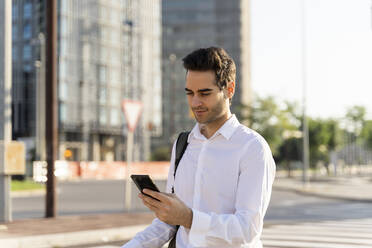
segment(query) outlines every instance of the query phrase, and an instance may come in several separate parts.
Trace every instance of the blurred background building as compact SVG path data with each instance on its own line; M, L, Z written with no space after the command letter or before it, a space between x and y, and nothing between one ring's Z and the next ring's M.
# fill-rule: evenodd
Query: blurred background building
M134 160L149 160L151 136L160 136L162 130L161 91L161 0L155 0L88 0L79 1L63 0L58 4L58 66L59 134L59 158L63 159L66 154L71 160L102 160L107 161L124 160L126 124L121 109L121 100L127 98L143 101L143 112L135 133ZM41 76L45 72L43 54L43 37L39 35L45 31L45 1L15 0L12 7L13 21L13 101L12 105L13 139L29 140L32 148L41 140L45 117L37 114L37 107L41 110L45 106L40 95L44 83ZM39 150L36 155L39 160L43 152Z
M154 147L160 144L169 145L175 140L177 134L184 130L191 130L195 122L189 109L187 103L184 90L185 76L185 71L182 65L182 58L194 50L202 47L219 46L223 47L233 58L237 66L236 93L232 102L232 111L240 117L242 113L238 107L242 104L249 105L252 98L250 79L250 47L249 36L250 32L249 13L249 1L245 0L234 0L230 1L218 0L163 0L162 5L163 40L162 47L162 66L163 72L162 76L163 90L163 135L161 139L155 139L153 143Z

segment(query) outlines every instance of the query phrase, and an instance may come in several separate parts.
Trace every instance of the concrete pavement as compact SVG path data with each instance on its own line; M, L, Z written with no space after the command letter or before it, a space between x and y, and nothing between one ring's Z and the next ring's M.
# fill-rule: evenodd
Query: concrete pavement
M350 176L328 177L324 177L312 178L308 184L304 184L301 177L288 178L284 177L280 177L276 179L274 183L274 189L279 190L293 191L297 193L312 195L329 198L344 200L367 202L372 202L372 175L367 175L365 176Z
M111 242L121 240L127 240L134 236L134 234L143 229L150 223L154 217L153 213L145 212L137 213L107 214L103 215L59 217L54 219L36 219L18 220L11 223L0 223L0 247L5 248L62 247L92 243ZM324 177L312 178L309 185L303 185L300 177L289 178L283 177L278 172L278 177L273 185L276 190L281 190L294 191L298 193L355 201L372 202L372 175L345 177Z

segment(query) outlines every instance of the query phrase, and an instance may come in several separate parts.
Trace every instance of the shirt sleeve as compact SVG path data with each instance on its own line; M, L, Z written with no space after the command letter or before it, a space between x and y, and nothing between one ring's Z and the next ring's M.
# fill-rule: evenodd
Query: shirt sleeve
M192 224L189 235L189 242L196 247L203 247L227 245L256 244L254 243L259 242L263 227L263 219L267 209L271 196L272 186L275 176L275 164L269 147L262 137L258 137L245 146L245 151L240 161L240 172L237 184L236 198L235 203L235 212L232 214L221 214L202 212L196 209L192 209L193 213L193 217Z
M144 231L137 233L134 238L120 248L150 248L161 247L172 238L175 233L175 226L170 225L165 223L161 221L156 217L151 224L151 225L147 227ZM170 193L173 185L174 180L173 175L175 155L175 145L173 145L172 154L170 163L171 163L168 175L166 190L167 193Z

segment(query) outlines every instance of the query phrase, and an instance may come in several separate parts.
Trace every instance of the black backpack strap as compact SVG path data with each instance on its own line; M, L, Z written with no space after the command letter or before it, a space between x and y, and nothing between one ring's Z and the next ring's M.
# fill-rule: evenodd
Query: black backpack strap
M178 165L188 145L188 141L187 143L188 137L190 132L188 131L189 132L184 132L180 133L177 139L176 146L176 155L174 171L174 182L175 180L176 173L178 166ZM176 231L174 235L170 241L168 247L171 248L176 248L176 235L178 230L180 226L178 224L176 227ZM174 186L172 186L172 193L174 193Z
M176 154L174 172L174 180L175 178L178 165L186 149L188 144L187 139L188 141L188 136L190 132L188 131L189 132L184 132L180 133L177 139L176 146ZM172 193L174 193L174 188L172 185Z

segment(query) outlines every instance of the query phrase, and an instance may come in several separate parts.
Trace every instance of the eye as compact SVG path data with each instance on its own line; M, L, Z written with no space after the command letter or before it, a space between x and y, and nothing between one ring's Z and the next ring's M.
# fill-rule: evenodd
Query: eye
M186 95L193 95L193 93L191 92L186 92Z
M210 95L210 93L201 93L201 96L206 96Z

